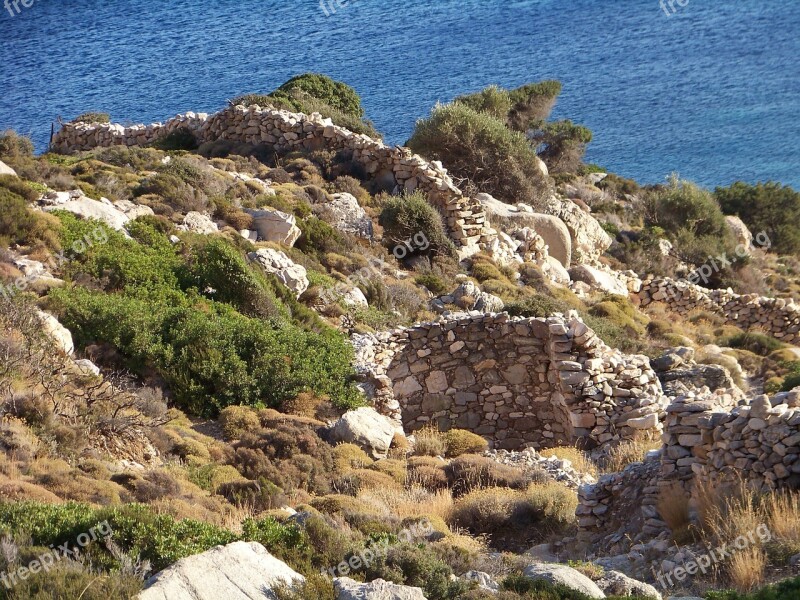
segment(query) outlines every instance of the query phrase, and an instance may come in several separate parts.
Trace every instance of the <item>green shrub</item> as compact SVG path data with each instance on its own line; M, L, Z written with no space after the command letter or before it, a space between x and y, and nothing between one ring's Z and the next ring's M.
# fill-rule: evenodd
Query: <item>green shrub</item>
M512 575L503 580L501 589L519 594L526 600L590 600L590 596L566 586L558 584L553 584L544 580L534 580L521 575ZM631 596L631 600L635 600Z
M423 286L434 294L439 295L448 291L448 284L441 276L430 273L428 274L418 275L415 279L415 283Z
M783 186L775 182L760 183L754 186L743 182L737 182L726 188L716 188L714 194L726 214L738 215L755 236L762 231L767 234L774 250L784 254L800 254L800 232L795 225L800 219L800 193L787 186Z
M721 345L727 346L734 348L747 350L761 356L767 356L774 351L786 347L786 345L778 340L768 335L751 332L744 332L722 340Z
M165 151L173 151L184 150L189 151L198 149L198 142L194 133L189 129L185 127L180 127L161 138L157 140L152 144L154 148Z
M505 310L512 316L537 317L548 317L558 312L565 313L574 307L556 298L543 294L537 293L520 301L514 302L506 305Z
M422 193L416 192L412 194L389 198L385 203L379 218L379 223L384 229L384 240L392 251L402 247L403 251L397 250L396 255L427 254L440 254L450 256L454 254L454 246L447 235L441 214L430 204Z
M551 173L576 173L580 168L582 159L587 146L592 140L592 132L584 126L573 124L569 119L550 123L540 122L533 130L531 138L537 149L540 158L545 161Z
M230 406L220 411L219 422L226 440L233 440L241 438L243 434L251 432L260 428L260 421L257 414L249 407L239 406Z
M336 81L324 75L311 73L307 73L292 78L277 89L273 95L278 97L285 96L291 96L292 92L300 91L313 98L323 101L328 105L347 114L360 118L364 116L364 112L359 95L353 88L341 82Z
M451 429L444 434L446 449L446 456L451 458L460 456L464 454L480 454L488 449L488 442L482 437L469 431L458 429Z
M456 97L454 102L463 104L476 112L488 114L497 119L502 120L506 120L512 107L512 102L508 92L495 85L488 87L481 91L473 94Z
M524 202L535 206L541 204L549 184L540 171L537 156L524 134L508 129L504 122L488 114L479 112L462 103L458 102L453 104L435 107L429 118L418 121L414 133L407 143L414 151L430 159L440 160L455 177L466 179L479 189L509 203Z
M74 123L79 123L79 122L95 124L106 124L110 123L110 116L108 113L98 112L88 112L81 114L71 121Z
M0 158L5 162L15 163L20 159L29 159L33 158L34 146L31 140L27 137L19 135L12 130L7 130L0 134Z

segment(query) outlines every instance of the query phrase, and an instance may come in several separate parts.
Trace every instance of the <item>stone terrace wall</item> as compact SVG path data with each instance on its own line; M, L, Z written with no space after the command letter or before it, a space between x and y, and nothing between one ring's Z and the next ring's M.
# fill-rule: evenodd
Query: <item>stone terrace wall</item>
M709 290L685 281L678 281L666 278L644 280L639 296L642 307L656 301L667 303L672 311L684 315L696 309L708 310L724 317L729 323L744 329L760 329L785 343L796 344L800 341L800 306L796 305L792 299L788 300L777 298L760 297L756 295L738 295L729 290Z
M729 413L707 401L688 398L677 401L667 408L664 455L662 459L661 486L680 481L688 490L695 475L712 479L725 479L744 476L753 484L763 489L789 488L800 489L800 392L778 394L773 400L775 407L767 396L759 396L748 406L736 407Z
M638 430L660 431L666 400L646 357L625 355L608 347L576 315L547 318L510 318L506 313L494 314L461 314L442 321L372 336L355 336L357 361L368 384L373 390L377 409L401 421L406 429L412 431L432 422L444 430L455 427L471 430L494 442L494 448L517 449L530 445L537 448L583 442L589 447L633 437Z
M362 166L367 174L389 189L399 188L407 191L422 190L444 216L452 238L459 246L476 250L479 241L488 241L484 211L479 201L464 196L439 162L428 162L406 148L387 146L382 142L335 125L318 114L307 115L251 106L236 106L227 108L213 115L189 113L179 115L163 124L123 126L116 124L66 123L54 137L51 146L54 151L67 153L117 145L136 146L148 145L179 129L187 129L195 135L199 143L220 140L227 140L254 145L267 144L279 151L328 149L352 151L353 160Z
M579 541L608 548L627 539L631 542L646 540L668 528L660 518L656 508L662 491L679 485L689 497L698 479L718 483L735 482L742 477L757 489L768 490L782 488L800 490L800 390L776 395L771 401L767 396L759 396L748 406L731 407L723 402L724 396L710 394L686 395L668 406L660 459L651 459L642 464L631 465L622 472L603 476L596 484L582 487L579 491Z

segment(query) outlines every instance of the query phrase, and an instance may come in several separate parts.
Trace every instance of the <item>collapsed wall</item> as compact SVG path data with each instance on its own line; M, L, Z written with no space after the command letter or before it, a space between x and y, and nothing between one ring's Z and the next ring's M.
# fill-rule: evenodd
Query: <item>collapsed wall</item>
M800 490L800 391L776 394L771 400L765 395L755 398L750 405L733 407L724 401L725 395L703 394L690 394L677 399L667 407L663 438L664 444L659 456L629 467L622 472L603 476L596 484L580 488L578 514L581 541L608 549L623 539L629 543L647 540L667 528L656 508L663 493L681 490L689 498L692 494L698 481L712 483L718 490L724 483L736 483L743 478L753 488L765 491L777 489Z
M361 166L369 178L387 190L422 191L443 215L451 237L464 255L477 251L478 243L489 241L492 236L485 225L485 213L479 201L465 196L453 182L446 170L437 161L429 162L405 148L397 146L390 147L382 142L333 124L316 113L309 115L253 106L232 106L212 115L191 113L177 116L162 124L122 126L118 124L66 123L54 136L50 146L53 151L67 153L117 145L132 146L147 146L179 130L190 130L199 144L221 140L254 145L267 145L280 152L324 149L347 152L355 163Z
M470 313L377 335L356 335L357 364L379 410L401 422L409 432L431 423L443 430L458 428L470 430L492 441L495 448L512 449L578 444L589 448L630 438L643 431L659 433L666 403L659 382L646 357L625 355L605 345L576 315L541 318L510 318L506 313L488 314Z
M653 302L666 303L672 311L685 315L695 310L706 310L724 317L728 323L745 330L760 329L785 343L794 344L800 340L800 307L795 304L793 299L761 297L753 294L747 295L740 295L729 290L710 290L686 281L679 281L667 278L643 280L639 298L643 307Z

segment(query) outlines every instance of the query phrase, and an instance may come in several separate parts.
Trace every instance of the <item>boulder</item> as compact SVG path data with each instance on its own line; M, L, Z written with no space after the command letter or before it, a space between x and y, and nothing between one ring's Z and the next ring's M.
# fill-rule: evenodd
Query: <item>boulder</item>
M565 224L570 234L572 245L572 258L578 262L589 262L597 259L606 251L613 241L596 219L572 201L553 196L544 205L542 212L558 218ZM555 253L551 249L551 254Z
M255 210L251 209L245 211L253 217L254 227L258 234L260 240L274 242L284 244L288 246L293 246L302 233L297 225L295 216L280 211L267 209Z
M646 583L633 579L618 571L607 570L601 578L595 581L598 587L608 596L618 596L625 597L629 596L642 597L655 600L661 600L662 596L655 587Z
M329 201L316 204L313 211L330 224L341 231L371 240L373 233L372 221L353 195L348 193L336 193L331 196Z
M379 413L371 407L362 407L346 413L337 421L333 425L330 430L331 438L334 442L353 443L359 446L374 458L385 458L387 454L396 431L396 426L393 421Z
M150 216L154 215L154 211L148 206L136 204L128 200L122 200L114 203L114 207L124 213L130 220L134 220L139 217L144 216Z
M280 251L268 248L264 248L248 254L248 259L257 263L268 273L274 274L284 285L294 292L297 298L310 287L306 269L301 265L296 264L284 253Z
M544 580L552 584L560 584L574 590L582 593L591 598L600 600L605 598L604 592L590 579L578 571L566 565L546 563L530 565L524 569L523 574L526 577L535 580Z
M359 287L352 287L344 292L342 295L342 300L345 305L355 307L369 308L368 300Z
M528 224L539 236L543 238L548 247L548 251L549 255L559 261L563 267L568 269L571 263L572 257L572 240L568 229L564 222L555 216L544 214L531 214L525 213L525 219Z
M361 583L346 577L334 579L335 596L336 600L427 600L423 593L421 588L398 585L381 579L377 579L369 583Z
M219 230L217 225L209 216L196 211L191 211L184 217L183 224L177 228L179 229L205 235L210 235L218 232Z
M500 586L488 573L473 570L463 574L463 579L477 583L478 589L484 590L495 593L500 591Z
M542 270L545 275L554 283L567 286L571 281L570 275L566 268L553 256L548 256Z
M225 546L218 546L200 554L184 558L157 574L148 581L144 590L138 595L138 600L276 600L276 596L271 589L281 585L291 585L303 582L304 577L273 556L259 543L239 541Z
M0 162L0 175L6 175L17 176L17 174L14 169L13 169L1 161Z
M736 216L726 216L725 219L729 229L732 233L737 243L742 245L748 252L752 244L753 239L753 235L748 228L740 218Z
M44 333L50 337L56 344L57 348L67 355L72 355L74 351L74 343L70 331L61 324L56 317L43 311L39 310L37 314L42 324Z
M629 294L627 286L623 281L612 276L611 274L597 268L585 264L581 264L569 269L569 275L573 281L580 281L586 283L593 289L602 291L607 293L625 296Z
M109 201L104 199L100 201L94 200L85 196L77 196L71 193L69 200L54 206L46 206L42 209L48 212L56 210L61 210L70 212L83 219L95 219L104 223L110 227L118 231L123 231L125 226L130 220L126 214L118 209Z
M81 359L74 361L74 363L82 373L86 375L99 376L101 372L99 367L96 366L91 360L85 359Z
M487 313L492 313L501 312L504 308L504 303L500 298L491 294L481 291L477 284L471 280L467 280L460 284L453 293L448 296L452 298L452 302L458 304L467 310L475 310ZM465 297L474 299L470 306L462 306L461 299Z

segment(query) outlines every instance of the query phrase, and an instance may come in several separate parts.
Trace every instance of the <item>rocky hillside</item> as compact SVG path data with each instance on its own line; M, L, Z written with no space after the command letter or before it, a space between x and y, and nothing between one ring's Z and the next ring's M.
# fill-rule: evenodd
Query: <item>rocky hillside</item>
M800 507L800 311L795 303L800 247L792 220L800 211L800 194L772 183L707 191L677 178L646 188L580 160L592 133L581 126L548 120L561 86L548 81L509 91L494 87L434 108L404 147L386 145L366 120L356 91L320 75L297 77L269 95L241 97L214 115L187 113L158 124L123 126L96 112L83 115L56 132L49 152L36 157L28 140L9 131L0 136L0 534L0 598L255 598L327 600L359 598L583 600L587 598L662 598L700 595L711 600L787 599L800 593Z

